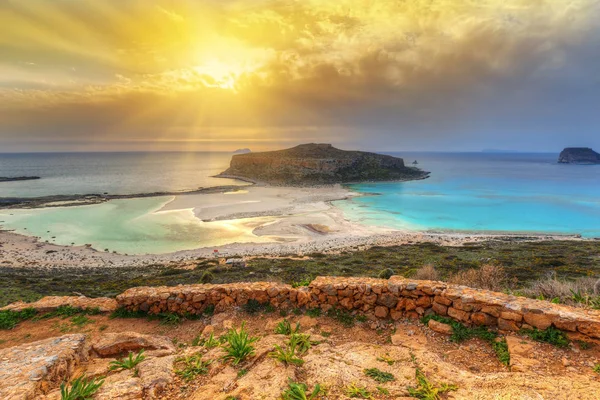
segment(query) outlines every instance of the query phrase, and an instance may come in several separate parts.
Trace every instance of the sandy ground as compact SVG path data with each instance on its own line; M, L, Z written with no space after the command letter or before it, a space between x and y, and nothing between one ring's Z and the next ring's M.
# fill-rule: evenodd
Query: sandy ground
M347 220L340 209L332 205L331 201L351 198L360 195L339 186L331 187L299 188L253 186L239 191L201 194L184 194L176 196L158 212L185 209L192 210L195 216L204 221L230 221L244 218L269 217L254 227L253 233L257 238L257 243L233 243L218 247L219 255L224 257L251 256L271 256L300 255L316 252L331 252L362 249L377 245L395 245L419 242L434 242L442 245L455 246L468 242L502 238L510 240L511 236L455 233L438 233L403 231L365 225ZM53 268L60 267L112 267L180 263L195 259L214 256L214 246L157 255L126 255L103 252L84 246L63 246L41 242L35 237L24 236L8 231L0 231L0 266ZM531 239L574 239L570 237L543 235ZM264 243L266 237L273 241Z

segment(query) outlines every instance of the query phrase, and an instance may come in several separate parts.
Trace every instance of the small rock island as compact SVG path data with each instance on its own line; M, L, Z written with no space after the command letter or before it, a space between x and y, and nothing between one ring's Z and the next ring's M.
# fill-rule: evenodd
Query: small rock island
M559 155L558 163L573 164L600 164L600 154L596 152L590 148L565 148Z
M30 180L35 180L42 179L38 176L21 176L19 177L0 177L0 182L23 181Z
M296 186L375 181L403 181L424 179L428 177L430 173L414 167L406 167L403 159L387 155L358 151L347 151L335 148L330 144L312 144L300 145L289 149L274 151L240 154L232 156L230 168L217 176L238 178L271 184Z

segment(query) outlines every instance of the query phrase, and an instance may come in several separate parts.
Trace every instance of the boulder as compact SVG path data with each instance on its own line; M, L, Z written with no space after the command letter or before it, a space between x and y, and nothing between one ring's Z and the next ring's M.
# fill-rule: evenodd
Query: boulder
M167 355L175 353L175 347L168 337L155 335L147 335L134 332L121 332L117 333L109 333L102 336L92 344L92 349L101 357L116 357L126 355L130 352L137 352L142 349L153 351L152 355Z

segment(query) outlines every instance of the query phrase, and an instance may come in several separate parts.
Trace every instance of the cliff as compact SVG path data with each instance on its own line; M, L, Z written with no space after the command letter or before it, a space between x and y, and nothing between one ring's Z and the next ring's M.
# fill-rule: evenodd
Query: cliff
M600 154L596 152L590 148L566 148L560 153L558 161L559 163L582 164L600 164Z
M405 166L403 159L387 155L357 151L346 151L335 148L329 144L304 144L289 149L274 151L233 155L230 167L219 176L232 176L274 184L296 185L345 183L367 181L398 181L422 179L429 177L429 173L419 169Z

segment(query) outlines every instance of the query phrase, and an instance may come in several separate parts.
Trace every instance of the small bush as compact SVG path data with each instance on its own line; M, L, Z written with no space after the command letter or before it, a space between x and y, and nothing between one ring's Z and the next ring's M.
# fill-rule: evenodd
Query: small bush
M207 316L211 316L214 315L215 305L211 304L207 305L206 305L204 309L202 311L203 314Z
M110 362L109 367L109 371L130 370L136 368L138 364L145 360L144 349L142 349L136 354L135 359L132 352L129 353L127 358L117 360Z
M71 381L70 387L67 387L64 382L60 386L61 400L86 400L91 399L94 395L104 383L104 379L88 379L83 376Z
M390 268L386 268L386 269L381 270L378 275L379 278L382 279L388 279L392 276L394 275L394 271Z
M418 399L427 400L437 400L441 399L439 395L446 392L458 390L457 389L456 385L442 384L438 387L437 387L431 383L419 368L417 368L415 373L417 382L417 387L409 387L407 388L410 395Z
M285 390L282 394L282 400L312 400L317 398L323 391L319 384L315 385L312 392L307 394L308 389L306 385L302 383L297 383L289 379L288 384L289 388Z
M255 352L255 348L251 345L259 339L255 337L250 337L245 328L245 324L243 322L239 332L234 328L229 330L226 336L226 342L222 347L226 354L226 355L221 358L226 361L231 361L233 365L237 365L248 357L253 355Z
M71 320L72 325L74 325L78 327L81 327L92 322L93 321L86 316L84 315L76 315L72 317Z
M109 317L110 319L119 318L145 318L149 315L147 313L140 310L136 311L131 311L127 309L124 307L118 307Z
M167 325L172 326L180 324L182 321L182 317L177 314L172 312L167 312L169 313L160 313L155 316L152 316L151 319L159 319L161 325Z
M200 278L200 283L202 284L206 284L211 283L214 279L214 275L209 270L205 270L207 271L204 271Z
M598 373L599 375L600 373L600 364L595 364L593 368L592 368L594 372Z
M308 276L299 281L292 282L291 285L294 288L300 287L304 287L309 286L313 279L313 277Z
M212 361L202 361L202 355L198 353L190 356L178 358L176 361L177 363L182 364L182 367L175 370L175 373L187 381L191 381L199 375L203 375L208 373L208 368Z
M412 278L420 280L429 280L436 281L440 280L440 274L433 265L427 264L417 269L413 275Z
M393 374L382 371L376 368L371 368L369 369L365 369L364 371L365 375L371 378L380 383L384 383L396 380Z
M566 334L562 331L555 328L551 326L545 330L539 330L536 328L530 329L522 329L521 332L529 336L534 340L551 344L555 346L563 348L569 346L569 340Z
M307 352L311 348L312 344L309 334L296 333L292 333L289 340L289 343L294 345L297 349L298 354L303 354Z
M265 311L267 310L267 306L271 306L270 305L269 303L262 304L256 300L254 299L250 299L246 304L242 306L242 309L249 314L255 314L261 311Z
M587 277L583 277L572 280L566 280L558 279L554 271L542 279L534 281L526 288L522 291L523 295L533 298L544 300L548 299L557 301L561 303L577 306L585 306L595 308L600 308L600 295L595 288L598 281L596 278Z
M13 329L19 322L33 318L37 312L34 308L27 308L25 310L19 311L6 310L0 311L0 329L5 330Z
M290 322L286 319L284 319L284 320L278 323L275 329L275 333L277 334L290 335L293 333L299 332L300 328L300 324L298 322L295 327L296 328L292 328Z
M514 281L510 279L510 278L503 267L494 265L485 265L477 269L469 269L457 272L448 279L448 282L455 284L467 286L486 290L497 291L502 291L509 287L514 286Z

